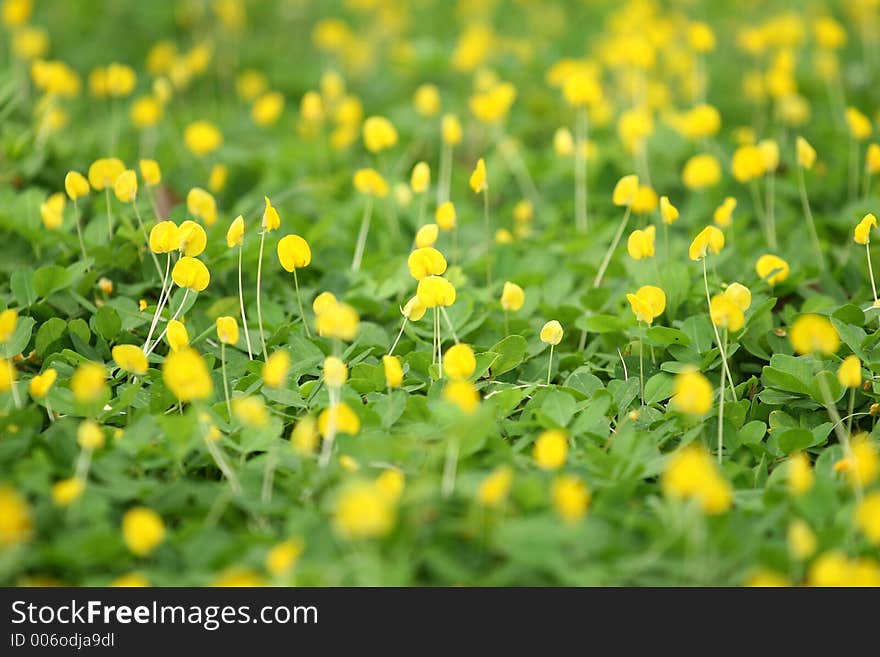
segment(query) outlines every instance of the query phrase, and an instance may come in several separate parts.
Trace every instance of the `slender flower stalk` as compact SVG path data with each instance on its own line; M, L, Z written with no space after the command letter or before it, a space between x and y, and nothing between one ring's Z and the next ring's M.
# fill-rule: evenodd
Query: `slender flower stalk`
M878 303L878 297L876 285L873 272L871 255L870 252L870 242L866 241L865 245L866 249L866 255L869 274L872 290L873 297L873 301L875 305Z
M253 361L253 355L244 303L243 294L242 271L242 262L243 244L239 245L238 270L238 287L240 312L249 359Z
M88 259L87 251L85 246L81 222L81 212L78 206L78 202L75 197L73 201L74 207L75 224L79 243L83 256L84 261Z
M492 288L492 263L491 259L492 247L492 242L491 227L489 213L489 202L488 195L484 189L483 197L484 199L484 221L487 247L486 260L486 269L487 287Z
M612 257L620 241L629 221L631 213L631 205L627 205L625 212L612 241L602 260L598 271L593 283L593 287L600 287L605 273Z
M304 309L298 281L297 271L294 267L293 273L294 277L295 289L300 315L307 339L312 337L309 329L308 323Z
M826 268L824 257L819 240L806 189L804 172L803 167L798 166L798 179L800 196L804 214L807 219L808 226L813 244L822 270Z
M357 242L352 262L351 269L354 273L360 269L365 248L366 241L369 230L373 205L373 201L372 196L368 196L366 200Z
M225 400L227 409L228 416L231 421L232 415L232 410L226 364L226 343L221 340L221 371L223 380Z
M260 234L261 236L260 242L258 266L256 283L258 324L261 346L261 353L264 359L267 357L266 344L264 334L261 303L261 289L262 267L265 237L267 231L264 227Z
M114 221L111 202L110 193L110 186L104 187L106 202L107 209L108 229L108 241L112 241L113 233L113 225Z
M388 355L392 355L401 338L405 328L408 321L408 317L404 317L401 327L397 336L389 350Z
M710 320L722 360L722 367L729 381L733 402L737 401L737 398L732 376L731 376L728 364L726 345L722 341L717 326ZM707 274L706 257L702 257L702 262L704 286L707 300L707 307L711 313L711 296L709 290Z
M170 296L170 292L174 282L169 279L171 260L171 251L167 255L166 267L161 286L160 294L148 334L143 347L146 351L158 322L159 317L164 307Z
M721 380L719 388L719 408L718 417L717 440L717 454L718 462L721 463L723 456L723 426L724 412L725 380L727 372L727 367L722 367ZM726 354L727 350L728 331L725 327L723 330L723 338L724 348L722 353Z
M173 320L177 320L181 313L183 308L185 305L191 289L186 288L180 304L171 319ZM149 356L162 340L167 332L168 328L168 322L165 327L152 345L146 350L145 355Z
M137 221L144 238L145 242L147 245L147 249L150 253L158 274L161 278L163 276L162 269L157 257L156 253L149 248L149 238L136 201L132 202L132 203Z

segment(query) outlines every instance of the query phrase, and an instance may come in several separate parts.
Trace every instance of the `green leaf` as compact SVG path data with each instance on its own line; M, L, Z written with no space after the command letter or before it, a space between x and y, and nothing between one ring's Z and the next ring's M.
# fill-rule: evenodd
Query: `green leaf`
M564 428L572 418L576 410L576 403L574 399L566 393L552 389L546 396L541 408L544 414L560 428Z
M665 347L674 344L689 346L691 341L687 334L677 329L661 326L652 326L645 333L645 344L657 347Z
M0 355L4 358L11 358L23 352L30 340L35 322L34 318L28 317L19 317L15 330L10 338L6 343L0 344Z
M28 307L35 303L38 297L34 285L34 270L29 267L21 267L14 270L10 277L10 287L19 305L24 307Z
M121 329L122 323L119 315L115 309L105 305L99 308L97 313L93 317L93 327L96 332L109 342L113 340L118 334Z
M674 377L662 372L651 377L645 384L645 400L646 404L654 404L667 399L672 396L674 385Z
M38 298L45 298L55 292L65 288L70 284L71 276L69 272L64 268L57 265L49 265L36 270L33 277L33 288Z
M45 357L48 352L48 348L61 339L67 330L67 323L62 319L54 317L46 321L39 328L35 340L35 349L38 355Z
M807 448L814 444L815 438L812 432L803 428L790 428L777 435L777 438L780 449L786 454L790 454Z
M616 315L593 315L584 319L583 326L588 332L596 333L623 332L632 324Z
M521 363L526 353L527 344L526 339L519 335L510 335L497 343L489 350L499 356L490 367L493 375L497 376L513 369Z

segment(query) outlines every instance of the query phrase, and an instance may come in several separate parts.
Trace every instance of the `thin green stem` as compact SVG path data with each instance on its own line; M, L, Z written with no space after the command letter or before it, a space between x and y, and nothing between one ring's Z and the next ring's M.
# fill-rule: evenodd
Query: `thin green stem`
M719 391L719 407L718 418L717 441L717 454L718 462L721 463L723 458L723 429L724 407L724 398L725 380L727 371L726 368L722 368L722 373ZM727 341L728 335L727 328L723 330L724 353L727 349Z
M447 442L447 448L442 478L441 493L444 498L449 498L454 492L458 459L459 451L459 440L457 436L449 438Z
M547 385L549 386L551 381L551 377L553 360L554 349L555 345L551 344L550 347L549 361L548 365L547 380Z
M263 325L261 303L261 280L264 246L266 230L262 229L261 235L256 285L257 299L258 324L261 346L261 351L264 361L266 358L266 346Z
M588 229L587 194L587 182L586 178L587 172L586 153L587 111L586 107L580 107L577 111L574 166L575 164L575 210L576 226L579 231L584 232Z
M170 296L170 292L173 282L169 280L171 257L170 251L167 255L166 267L161 286L160 294L148 334L143 347L145 350L148 346L158 322L158 319L167 301Z
M390 348L388 355L392 355L403 333L408 320L408 318L404 317L400 330L396 338Z
M811 237L822 270L826 268L824 257L810 206L806 188L803 167L798 166L798 178L801 201L804 214L807 219Z
M486 271L487 285L490 289L492 285L492 264L491 260L492 250L492 244L491 227L489 213L489 208L488 189L483 189L484 209L484 220L486 239Z
M104 190L105 192L106 204L108 223L108 242L112 242L113 232L113 217L110 194L110 190L108 186L105 186Z
M723 344L717 327L711 319L711 296L709 291L706 266L707 256L702 258L704 286L707 300L707 305L710 315L710 320L722 360L722 366L729 380L732 397L734 402L737 401L736 393L731 373L727 361L726 348Z
M371 215L373 203L372 196L367 196L356 246L351 266L351 271L356 272L360 269L370 225Z
M87 261L88 257L84 241L81 220L81 213L76 199L74 199L74 207L75 223L79 244L83 255L83 259Z
M873 272L871 256L870 251L869 241L866 241L866 251L869 276L871 284L873 296L873 301L876 306L878 299L876 285Z
M229 420L232 421L232 411L228 379L227 373L225 351L226 353L226 343L221 341L221 371L223 380L225 400Z
M162 269L160 265L156 254L149 246L149 238L143 221L137 205L137 201L135 199L132 203L137 221L141 231L147 247L147 249L151 255L158 274L162 278Z
M180 304L171 319L171 321L177 320L187 300L190 290L189 288L186 288ZM148 357L158 345L167 332L168 328L168 323L149 349L145 353Z
M593 283L593 287L600 287L606 270L627 226L631 212L631 206L628 205L611 244L605 254Z
M243 244L239 245L238 264L238 287L241 317L249 359L253 360L252 348L250 339L248 325L243 297L242 270L242 260Z
M293 273L295 285L295 290L300 314L305 332L307 338L311 338L310 329L309 331L308 322L303 307L296 268L294 268Z
M817 376L818 385L838 439L843 449L845 457L853 464L854 459L849 435L843 428L841 419L837 410L835 402L823 376ZM856 495L857 499L861 500L862 494L862 485L860 480L856 474L855 482Z

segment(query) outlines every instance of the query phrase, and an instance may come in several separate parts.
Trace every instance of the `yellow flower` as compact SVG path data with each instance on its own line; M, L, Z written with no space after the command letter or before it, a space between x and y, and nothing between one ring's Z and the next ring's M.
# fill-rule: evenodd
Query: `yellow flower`
M489 87L472 95L469 101L469 109L479 121L485 124L497 123L506 117L512 105L515 101L517 93L515 86L511 82L492 83Z
M59 507L64 507L68 506L80 498L85 489L85 482L76 476L56 482L52 487L51 493L54 504Z
M434 245L439 235L439 228L437 224L433 223L423 225L417 232L415 239L416 247L421 248L430 247Z
M40 211L42 220L45 227L50 230L55 230L60 228L63 222L63 213L66 203L66 197L64 193L58 192L49 196L47 200L41 204Z
M728 285L723 294L736 304L739 309L744 312L751 306L751 292L747 287L737 282L735 282Z
M356 171L353 177L353 184L355 188L359 193L380 198L384 198L388 195L389 187L384 177L377 171L371 168L363 168Z
M862 385L862 378L861 363L858 357L854 355L849 355L842 363L838 370L838 380L841 385L846 388L856 388Z
M419 86L416 90L413 97L413 104L418 114L426 118L434 116L439 113L441 105L441 100L438 88L433 84L426 83Z
M485 162L483 158L479 158L469 180L469 184L474 193L484 192L488 189L487 172Z
M755 587L790 587L791 584L788 578L778 573L764 569L758 569L750 575L744 586Z
M358 471L361 467L359 462L348 454L343 454L339 456L338 461L343 470L352 473Z
M661 196L659 202L660 206L661 216L665 224L669 225L675 222L679 217L679 210L672 204L667 196Z
M636 260L653 257L655 254L655 235L656 231L655 226L651 225L643 230L639 229L635 230L629 235L627 243L627 249L629 256Z
M310 455L314 452L318 442L318 433L315 419L309 415L303 417L295 424L290 436L291 443L296 452L302 456Z
M189 346L189 338L187 330L184 324L178 320L169 320L166 333L166 339L172 351L176 352Z
M194 291L199 292L203 291L208 285L210 281L210 272L202 261L192 257L182 256L175 264L172 270L172 279L180 288L188 288Z
M444 355L443 362L443 369L447 376L454 380L461 380L470 378L474 373L476 366L476 362L474 354L470 346L460 343L449 348Z
M445 201L436 208L435 215L435 220L440 229L444 231L450 231L454 229L456 225L456 212L454 204L450 201Z
M614 188L612 198L614 205L621 206L630 206L634 201L639 188L639 181L637 175L631 174L619 179Z
M277 91L262 94L254 103L251 109L251 117L254 122L261 126L270 126L277 122L284 109L285 101L283 94Z
M715 210L713 214L713 220L716 225L723 228L729 226L731 222L733 213L737 205L737 200L733 197L728 196L724 200Z
M525 295L523 289L518 285L507 280L504 284L501 297L501 306L506 311L519 311L525 303Z
M443 388L442 395L443 399L454 404L464 413L472 413L478 408L480 401L480 396L474 385L469 381L460 379L451 381Z
M419 248L411 252L407 262L409 270L413 278L420 281L426 277L442 275L446 271L447 265L447 261L440 251L430 246Z
M864 245L869 243L870 239L870 230L877 227L877 220L874 214L868 212L860 221L856 226L854 230L854 240L856 243Z
M245 228L243 216L239 214L232 222L226 234L226 241L229 248L242 245L243 243Z
M49 34L45 29L37 27L24 26L16 29L12 36L12 49L15 55L20 59L27 61L32 61L43 57L48 53L49 47Z
M850 133L851 137L859 141L866 139L870 136L873 130L870 119L857 109L853 107L847 107L845 111L845 120Z
M447 114L443 116L441 123L441 135L443 143L447 145L452 146L459 144L462 140L463 136L463 132L461 124L457 116L451 114Z
M541 342L555 346L559 344L563 337L564 333L562 325L556 320L550 320L544 324L540 332L540 338Z
M398 140L398 134L392 122L386 118L381 116L371 116L364 121L363 128L363 137L365 146L371 153L378 153L394 146Z
M715 49L716 43L715 35L712 29L707 23L696 21L689 25L687 34L690 47L697 53L704 53L709 52Z
M695 369L689 369L681 372L676 376L674 382L673 395L669 403L676 411L695 416L703 416L712 408L714 391L711 384L703 374Z
M213 389L210 373L201 356L193 348L185 347L168 355L163 365L163 380L165 384L178 400L182 402L207 399L212 395Z
M323 366L323 376L326 385L331 388L338 388L345 384L348 378L348 369L345 363L340 359L334 356L327 356L324 361Z
M573 135L569 129L562 127L564 128L559 128L555 131L553 141L553 148L557 155L561 157L568 157L572 155L575 147Z
M756 261L755 269L757 274L771 286L786 280L790 272L790 268L787 262L781 258L770 254L765 254Z
M763 162L763 167L765 172L773 172L778 168L779 160L779 149L778 144L775 140L769 139L763 139L757 143L757 147L761 155Z
M92 420L86 419L79 424L77 431L77 441L80 447L85 450L94 450L102 448L105 443L105 435L102 427Z
M864 498L859 504L856 510L856 524L872 544L880 545L880 491L875 491Z
M735 150L731 163L732 173L735 179L740 183L744 183L763 176L766 171L765 158L760 147L757 145L750 144L741 146Z
M211 226L216 222L217 216L217 211L216 202L213 196L205 190L199 187L194 187L188 192L186 202L188 212L198 218L201 218L207 226Z
M652 321L664 312L666 305L666 297L664 291L660 288L655 286L647 285L642 287L634 294L627 294L627 299L630 303L632 310L638 321L643 321L651 325Z
M805 560L812 556L815 552L817 547L817 540L815 535L808 524L803 519L797 519L789 524L787 535L787 539L789 550L793 558L799 561Z
M708 254L718 254L725 244L724 234L715 226L706 226L694 239L689 248L689 256L691 260L696 261L704 259Z
M164 111L162 102L156 97L152 95L146 95L138 98L133 102L130 111L130 116L132 123L135 127L140 129L147 128L154 126L161 120Z
M870 143L866 151L865 166L867 173L874 174L880 171L880 144L874 143Z
M847 38L846 31L843 26L830 16L820 16L813 21L813 31L817 42L822 48L831 50L839 48L846 44Z
M601 100L602 96L602 90L596 76L587 71L582 69L574 71L565 77L562 88L563 95L567 103L574 107L580 107L593 106Z
M544 470L554 470L558 469L564 465L566 461L568 452L568 438L562 431L556 430L546 430L540 434L535 443L533 449L533 457L540 468Z
M410 321L416 322L422 318L426 312L426 308L419 299L418 294L409 300L401 310L402 315Z
M713 136L718 132L721 126L721 114L713 105L702 103L685 112L673 116L671 121L672 127L685 137L694 140L698 140Z
M0 344L2 344L9 341L15 331L18 321L19 313L14 309L6 309L0 313Z
M108 95L115 97L124 97L130 95L136 84L136 72L129 66L117 63L112 63L106 67L106 88Z
M851 442L851 457L846 457L834 465L834 469L845 473L851 485L855 488L862 488L871 484L876 480L880 471L880 455L874 442L865 434L859 434Z
M313 311L315 315L319 315L327 309L337 304L338 301L334 295L329 291L325 291L316 296L312 305Z
M357 414L344 402L340 402L324 410L319 416L317 425L320 435L326 438L328 436L331 416L335 414L335 429L337 433L344 433L353 436L360 432L360 420Z
M701 509L708 515L715 515L726 512L733 503L733 492L729 482L722 477L707 450L701 446L692 444L677 451L670 459L661 479L661 487L665 495L675 499L692 499L699 503Z
M285 575L293 569L305 549L305 544L303 540L298 538L293 538L277 544L270 549L266 556L265 565L267 572L276 577Z
M233 415L244 425L249 428L258 429L264 428L268 423L269 419L269 415L265 405L261 397L253 396L235 398L232 402Z
M8 392L12 387L17 379L17 371L12 361L4 358L0 358L0 392Z
M658 205L658 198L656 193L652 187L645 185L640 185L637 190L634 198L632 202L632 211L637 214L647 214L656 210Z
M432 308L440 306L450 306L455 302L456 296L456 291L454 286L447 280L440 276L435 275L431 275L423 278L419 281L417 289L417 295L419 303L426 308Z
M271 203L271 202L268 196L264 197L265 207L262 217L261 225L265 232L270 232L276 230L280 227L281 220L276 208Z
M840 345L840 338L837 331L827 317L815 314L804 314L797 318L789 331L789 339L796 353L801 354L817 353L827 355L835 353Z
M187 149L195 155L200 157L208 154L216 150L223 142L223 136L219 129L211 122L204 120L199 120L189 124L185 129L184 134L184 143Z
M216 319L216 330L219 341L223 344L228 344L235 345L239 340L239 330L237 322L235 318L230 316L221 316Z
M70 171L66 174L64 184L66 193L70 199L75 201L80 197L88 195L91 189L88 181L83 175L76 171Z
M721 167L716 158L712 154L705 153L692 156L685 164L682 173L682 179L685 186L690 190L697 191L709 188L715 186L720 181L721 175Z
M382 359L384 372L386 381L386 385L390 388L396 388L401 385L403 378L403 372L401 364L397 357L392 355L383 355Z
M145 375L148 365L146 356L141 348L135 345L127 344L113 346L112 356L117 365L124 371L136 375Z
M149 245L151 250L155 253L160 254L173 252L179 249L181 241L181 237L178 226L172 221L166 220L158 223L151 229L149 237Z
M375 483L358 482L348 486L339 496L335 507L333 524L336 531L342 538L350 540L357 539L382 538L393 530L396 520L395 503Z
M388 468L381 473L375 480L375 486L391 501L396 502L400 499L405 485L405 476L402 471L396 468Z
M21 26L27 23L32 14L33 8L33 0L4 0L2 7L2 14L0 14L0 19L2 19L2 24L7 27L14 27Z
M130 588L145 587L151 586L150 581L143 575L139 573L128 573L117 578L110 583L110 587L126 587Z
M359 329L359 316L353 307L343 303L337 303L321 308L320 312L316 312L316 329L319 336L340 339L349 341L354 339Z
M222 163L216 163L211 169L208 180L208 189L214 193L218 193L225 188L228 176L228 167Z
M499 466L482 481L477 492L477 501L480 505L488 507L497 507L503 504L507 497L513 482L514 473L512 467L505 465Z
M794 496L799 496L807 492L813 487L815 480L815 476L808 456L802 452L797 452L789 458L787 469L787 486L790 494Z
M70 385L74 397L78 402L85 403L93 402L102 396L106 388L107 371L102 364L87 361L79 365L73 375Z
M811 170L817 157L817 153L811 144L806 139L799 135L796 140L796 153L798 165L804 169Z
M157 185L161 182L161 170L158 163L152 159L141 159L139 162L139 167L143 180L149 187L153 187Z
M93 162L89 168L88 173L88 180L92 188L97 191L101 191L109 187L113 186L118 176L125 170L125 166L123 162L117 158L102 158Z
M134 554L141 557L149 555L164 541L166 533L164 524L160 516L154 511L146 507L135 507L125 513L122 520L122 532L124 540L129 550Z
M265 385L271 388L280 388L284 386L290 369L290 357L287 351L283 349L278 349L269 356L262 368L262 378Z
M277 254L282 267L285 271L292 272L298 268L307 267L311 261L311 251L307 241L298 235L292 234L284 237L277 243Z
M33 529L30 510L26 499L8 484L0 483L0 548L14 545L25 542L30 538Z
M414 194L422 194L429 190L431 176L430 167L426 162L420 160L414 167L411 174L410 182L410 186Z
M554 479L551 490L552 498L556 511L565 522L573 523L579 520L586 514L591 502L591 494L585 483L574 475L562 474Z
M29 391L32 397L36 399L40 399L45 397L57 379L57 371L52 368L48 368L43 372L33 377L29 384Z
M710 303L710 316L711 320L717 327L726 329L732 332L740 331L744 324L744 314L740 307L728 296L724 294L719 294L712 297Z

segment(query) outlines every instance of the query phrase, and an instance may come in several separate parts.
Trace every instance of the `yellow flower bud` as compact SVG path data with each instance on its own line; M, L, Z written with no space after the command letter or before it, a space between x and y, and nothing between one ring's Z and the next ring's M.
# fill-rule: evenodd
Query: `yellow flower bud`
M210 227L216 222L217 216L217 211L216 202L214 198L210 193L199 187L194 187L188 192L186 201L188 212L198 218L202 219L206 225Z
M99 449L105 445L105 436L102 427L92 420L86 419L79 424L77 431L77 441L80 447L85 450L92 450Z
M872 213L867 213L854 228L853 238L856 243L864 245L870 243L870 232L872 228L876 228L878 224L875 215Z
M116 180L125 170L125 166L122 161L117 158L102 158L93 162L88 171L88 180L92 188L97 191L101 191L109 187L113 186Z
M689 190L698 191L715 186L720 181L721 175L721 168L717 159L713 155L705 153L692 156L685 164L682 173L682 182Z
M632 310L638 321L643 321L651 325L652 321L664 312L666 305L666 297L664 291L660 288L655 286L647 285L642 287L634 294L627 294L627 299L630 303Z
M359 316L353 307L343 303L336 303L322 308L320 312L316 313L316 329L319 336L347 340L352 340L356 337L359 327Z
M675 410L689 415L700 416L705 415L713 406L713 387L702 373L694 369L683 371L676 376L674 382L674 393L669 403Z
M168 355L163 365L163 380L165 384L178 400L182 402L207 399L212 395L213 389L210 373L202 357L193 348L185 347Z
M416 89L413 99L413 103L417 113L421 116L427 118L432 117L439 113L441 105L441 101L439 91L436 85L432 84L422 84Z
M786 280L790 272L790 268L787 262L781 258L770 254L765 254L756 261L755 270L759 277L767 282L771 286Z
M71 200L76 200L81 197L88 195L91 189L88 181L83 175L76 171L70 171L66 174L64 184L66 193Z
M153 187L157 185L161 182L161 170L158 163L154 160L150 159L141 159L139 162L139 166L142 178L149 187Z
M737 206L737 200L733 197L728 196L724 200L715 210L713 214L713 220L716 225L723 228L727 227L731 224L733 212Z
M557 512L564 521L570 523L578 521L587 513L591 500L591 494L586 485L574 475L563 474L557 477L552 484L551 492L554 505Z
M76 476L56 482L52 488L52 498L55 505L59 507L67 507L81 497L85 489L85 482Z
M523 289L518 285L507 280L503 287L501 299L501 306L506 311L517 311L521 309L525 301L525 295Z
M726 329L732 332L740 331L744 324L744 313L736 303L729 297L723 294L712 296L710 303L710 316L711 320L717 327Z
M387 118L380 116L371 116L364 121L363 130L363 137L365 146L371 153L377 153L392 147L397 143L398 135L394 126Z
M556 430L548 430L541 433L534 444L533 453L533 457L540 468L544 470L555 470L561 468L566 462L568 451L568 438L562 431Z
M454 286L448 280L436 275L429 275L420 279L418 284L417 293L419 303L426 308L433 308L441 306L450 306L455 302L456 296L456 291Z
M223 136L219 129L211 122L204 120L198 120L187 125L184 132L184 143L186 147L190 152L199 157L206 155L216 150L223 142Z
M285 101L283 94L277 91L273 91L262 95L255 101L251 109L251 118L257 125L264 126L269 126L275 124L280 117L284 109Z
M423 226L417 231L415 239L416 247L420 248L432 247L438 238L439 232L438 224L430 223Z
M484 192L488 189L487 172L485 162L483 158L480 158L477 163L474 170L471 175L469 180L469 184L474 193Z
M57 378L57 371L52 368L48 368L43 372L33 377L29 384L29 392L34 399L38 399L45 398L51 388L54 384Z
M157 223L152 229L149 236L149 245L151 250L155 253L160 254L173 252L179 250L181 239L178 226L173 221L167 220Z
M613 203L618 206L631 206L635 199L639 186L639 181L637 175L631 174L619 179L614 188L612 196Z
M862 376L861 363L858 357L854 355L849 355L842 363L838 370L838 380L841 385L846 388L856 388L862 385Z
M630 257L636 260L653 257L655 254L655 235L656 231L655 226L651 225L643 230L634 230L629 236L627 242L627 251Z
M177 352L189 346L189 338L187 330L184 324L178 320L169 320L166 333L166 339L172 351Z
M557 345L561 342L564 334L562 325L556 320L550 320L544 324L540 332L540 339L544 344Z
M382 198L387 197L389 189L387 182L379 172L371 168L364 168L356 171L353 178L353 183L356 190L362 194Z
M84 362L78 366L72 377L70 385L72 391L75 399L81 403L88 403L93 402L100 398L106 389L107 372L105 368L102 364L91 362Z
M226 235L227 246L230 248L237 246L241 246L243 243L245 228L243 216L239 214L230 225Z
M415 165L411 173L410 186L414 194L422 194L428 191L430 184L431 173L430 172L430 167L426 162L422 161Z
M386 385L390 388L396 388L401 385L403 378L403 372L401 364L398 358L392 355L383 355L382 359L384 372L386 381Z
M194 291L199 292L203 291L208 285L210 281L210 272L203 262L195 258L187 256L183 256L175 264L172 270L172 279L179 287L188 288Z
M454 204L450 201L445 201L437 207L435 214L435 220L440 229L444 231L452 231L456 226L456 212Z
M447 261L440 251L429 246L416 249L410 255L407 262L410 273L417 280L421 280L429 276L438 276L443 274L447 268Z
M808 170L812 169L817 157L817 153L811 144L806 139L799 135L796 140L796 155L798 165L804 169Z
M323 370L324 380L327 386L333 388L338 388L345 384L348 379L348 369L345 363L340 359L334 356L329 356L324 359Z
M441 127L441 132L442 140L445 145L452 146L458 145L462 141L463 135L462 125L456 115L451 114L447 114L442 118Z
M426 308L419 299L418 295L411 297L410 299L401 310L402 314L409 321L415 322L420 320L426 312Z
M124 514L122 521L122 532L125 543L131 552L137 556L144 557L153 552L165 539L166 530L161 517L154 511L145 507L135 507Z
M323 411L318 418L318 430L321 436L325 438L329 435L331 416L335 416L335 431L338 433L344 433L353 436L360 432L360 419L346 403L341 402Z
M697 261L701 260L710 254L717 254L724 247L725 241L724 235L716 226L706 226L694 239L689 248L689 256L691 260Z
M145 374L148 366L147 359L142 349L135 345L126 344L113 346L112 355L113 359L116 363L123 371L140 376Z
M17 310L13 309L6 309L0 313L0 344L2 344L9 341L16 329L18 322L19 315Z
M789 338L796 353L801 354L808 354L817 353L827 355L835 353L840 345L840 336L828 318L820 315L812 314L805 314L797 318L789 331Z
M473 375L476 367L476 362L474 354L471 348L465 344L456 344L448 349L443 359L443 369L447 376L454 380L463 379L467 379Z
M305 239L297 235L292 234L284 237L277 243L277 254L282 268L289 272L293 272L297 268L307 267L311 261L311 251L309 246Z
M221 316L216 319L216 330L219 341L223 344L227 344L234 345L238 343L239 339L239 330L237 322L235 318L230 316Z
M493 508L501 506L504 502L508 495L513 482L514 473L512 467L505 465L499 466L481 482L477 492L477 500L480 505Z

